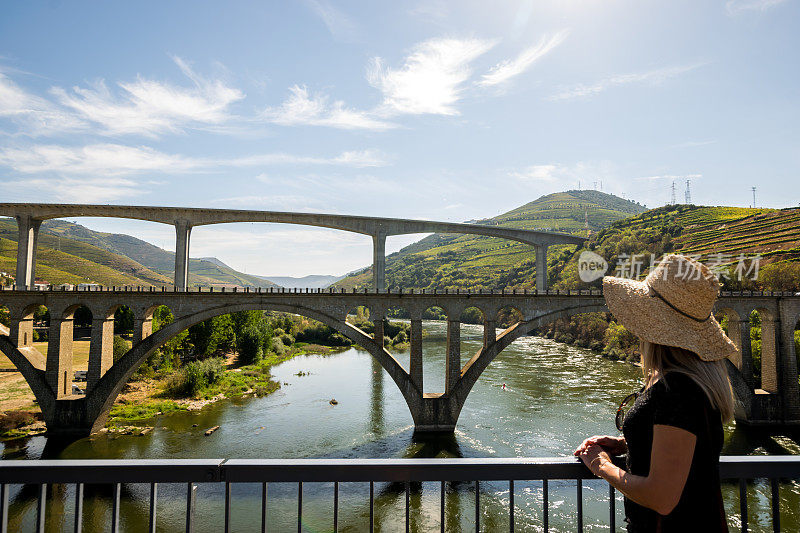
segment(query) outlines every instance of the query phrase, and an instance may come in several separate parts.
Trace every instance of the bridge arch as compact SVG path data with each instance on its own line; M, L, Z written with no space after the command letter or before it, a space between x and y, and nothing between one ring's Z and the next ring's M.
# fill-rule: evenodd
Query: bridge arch
M347 337L370 353L390 375L408 402L411 390L408 375L396 359L366 333L353 325L339 320L319 311L302 306L273 303L267 305L255 303L234 304L217 307L176 318L173 322L138 342L109 369L91 390L88 396L88 420L93 421L92 431L101 428L114 402L124 386L133 374L155 350L180 333L193 325L217 316L241 311L268 310L297 314L319 321Z

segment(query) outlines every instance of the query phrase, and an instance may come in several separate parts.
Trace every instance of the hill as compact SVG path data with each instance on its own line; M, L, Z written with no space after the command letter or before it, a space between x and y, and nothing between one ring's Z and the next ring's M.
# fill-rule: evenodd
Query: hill
M160 286L172 284L174 269L174 254L130 235L99 232L65 220L48 220L43 223L39 233L37 252L37 276L54 284L69 283L75 284L89 281L107 285L127 285ZM232 285L258 287L268 287L276 285L259 277L238 272L215 258L190 259L189 285L204 286ZM17 225L13 219L3 218L0 222L0 270L11 272L15 270L16 256Z
M729 267L737 263L740 253L748 256L761 255L761 267L767 276L751 288L783 290L793 287L790 278L780 281L770 278L770 274L785 265L792 265L792 269L800 269L800 208L776 209L763 209L728 207L711 207L688 205L676 205L650 210L636 216L615 222L589 240L585 246L609 261L609 269L612 273L623 254L653 254L657 256L672 252L700 256L701 262L718 262ZM586 284L579 281L577 274L577 258L581 249L577 251L559 265L553 265L559 272L555 288L585 288L599 283ZM722 279L727 288L738 288L733 280Z
M387 287L454 289L471 289L534 288L534 252L531 246L501 239L471 235L433 234L418 241L387 257L386 268ZM596 232L613 222L642 212L646 209L637 203L598 191L581 191L574 190L547 195L493 218L475 221L475 223L525 229L535 229L585 235L587 226L590 232ZM335 287L362 288L371 286L371 266L338 281ZM548 252L549 261L553 261L574 246L552 246Z

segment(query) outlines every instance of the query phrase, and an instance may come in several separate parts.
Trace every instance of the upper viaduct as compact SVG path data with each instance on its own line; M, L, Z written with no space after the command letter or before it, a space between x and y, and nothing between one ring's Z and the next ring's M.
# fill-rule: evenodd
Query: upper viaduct
M390 375L407 401L417 431L453 431L469 391L490 362L515 339L559 318L587 312L607 311L601 291L555 291L546 289L546 247L557 244L580 244L585 239L568 235L483 225L338 215L160 207L84 205L0 204L0 215L16 218L19 229L16 288L0 291L0 305L9 308L11 322L8 331L0 330L0 351L9 357L31 386L51 434L86 435L102 427L113 402L129 378L151 353L189 326L218 315L245 310L272 310L300 314L328 325L368 351ZM262 291L208 292L188 288L189 235L193 226L234 222L273 222L320 226L371 235L374 243L373 292L295 291ZM176 227L175 285L173 291L133 288L92 291L34 291L36 238L42 221L62 217L115 217L155 221ZM737 420L753 424L800 424L800 392L793 334L800 315L800 298L789 293L722 293L715 310L729 317L729 334L740 350L728 366L737 401ZM461 233L498 237L534 245L536 252L536 291L507 293L418 293L385 290L385 238L389 235L432 232ZM441 307L447 316L447 348L444 392L424 393L422 386L422 314L429 307ZM93 316L86 395L72 395L73 314L83 305ZM411 318L410 367L405 370L383 345L384 319L391 308L404 308ZM467 307L477 307L484 316L483 346L463 362L460 350L460 319ZM113 359L114 311L125 305L134 312L134 341L130 350L115 363ZM33 347L33 313L42 305L50 311L47 357ZM761 379L756 381L750 345L750 315L758 310L762 326ZM372 337L346 321L347 314L358 306L368 307L376 326ZM522 320L496 335L497 312L508 306L517 310ZM161 304L170 308L176 320L153 333L152 314Z
M331 214L191 208L107 205L50 204L0 203L0 215L16 219L19 231L16 270L16 289L33 289L35 277L35 252L39 228L44 220L59 218L86 217L109 217L141 220L173 225L176 231L176 243L174 285L178 290L186 290L188 285L189 249L192 227L213 224L251 222L283 223L323 227L369 235L373 240L373 287L378 291L385 289L385 241L387 236L420 233L451 233L481 235L517 241L535 247L536 287L540 290L547 289L546 265L547 247L557 244L581 244L586 238L565 234L485 225L406 219L371 217Z

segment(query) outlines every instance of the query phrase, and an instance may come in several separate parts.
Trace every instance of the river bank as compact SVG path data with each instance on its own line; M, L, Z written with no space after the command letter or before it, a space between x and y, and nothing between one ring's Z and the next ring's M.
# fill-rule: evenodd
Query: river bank
M130 435L145 435L154 429L151 423L156 417L180 411L196 411L222 400L243 398L249 396L262 397L273 393L281 387L282 382L272 379L271 367L303 355L327 355L339 351L343 348L301 342L290 346L282 356L271 352L255 365L239 365L236 352L221 354L221 365L225 368L217 380L202 387L187 397L176 397L170 390L175 374L165 372L154 376L135 379L126 384L112 408L103 432ZM0 440L8 440L45 435L46 427L30 390L25 390L24 381L15 390L17 394L10 396L9 404L24 407L8 409L0 402Z

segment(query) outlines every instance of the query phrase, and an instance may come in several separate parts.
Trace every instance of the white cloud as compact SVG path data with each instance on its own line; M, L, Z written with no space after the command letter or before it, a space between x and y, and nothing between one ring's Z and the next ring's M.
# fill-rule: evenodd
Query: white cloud
M61 201L81 203L102 203L135 197L145 192L141 183L127 178L111 177L104 176L91 178L28 178L3 183L5 188L14 191L25 191L28 195L32 191L37 191L39 197L49 197Z
M646 84L657 85L665 81L695 69L703 65L703 62L689 65L666 67L639 73L634 73L615 76L607 78L593 84L581 84L564 88L549 98L552 100L563 100L593 96L606 90L615 87L632 84Z
M331 157L304 156L282 153L259 154L241 157L212 159L208 158L196 158L167 154L145 146L136 147L113 144L97 144L78 147L70 147L55 145L35 145L22 148L0 148L0 166L5 166L19 172L31 174L35 173L54 172L63 175L109 175L114 176L138 174L144 172L199 172L210 171L226 167L239 167L281 165L329 165L354 167L358 168L384 166L388 164L386 156L374 150L346 151Z
M329 105L327 96L318 94L310 95L307 87L295 85L289 88L291 94L288 99L284 101L280 107L271 107L266 109L263 114L265 119L276 124L288 126L297 125L306 125L325 126L343 129L361 129L381 131L395 127L394 124L376 118L367 112L346 108L343 102L336 101Z
M193 83L194 87L183 87L139 77L135 82L118 82L122 94L114 96L102 79L91 88L73 87L71 92L59 87L52 88L51 92L61 105L71 110L81 119L100 125L104 133L113 135L128 134L140 134L152 136L167 132L180 132L186 127L196 127L204 125L218 125L230 119L229 106L245 97L240 90L228 86L220 80L207 80L196 74L185 61L177 57L172 58L180 69Z
M758 11L763 12L769 9L785 2L787 0L728 0L726 3L726 10L729 16L733 16L746 11Z
M45 99L31 94L20 87L7 77L0 73L0 118L9 118L24 128L27 134L33 136L62 131L68 131L82 129L86 124L81 120Z
M147 171L171 171L178 172L192 170L198 168L198 162L192 159L162 153L147 147L134 147L115 144L97 144L80 147L70 147L55 145L35 145L23 148L8 148L0 149L0 165L11 168L16 171L24 173L56 172L60 174L104 175L124 175Z
M334 38L345 41L352 41L357 36L356 25L351 18L325 0L307 0L307 3L318 17L322 20Z
M532 165L519 170L510 171L510 176L527 181L540 181L551 182L556 180L560 176L564 174L566 170L564 166L552 164L547 164L543 165Z
M493 67L488 73L484 74L478 84L487 87L505 84L515 77L527 70L533 63L548 53L563 42L569 33L563 30L551 35L544 35L536 45L528 48L521 53L514 59L502 61Z
M373 58L368 70L367 78L371 85L380 90L384 97L382 112L387 115L402 114L425 114L458 115L455 105L460 99L464 84L472 74L471 63L494 46L494 41L478 39L437 38L422 42L416 46L400 68L395 69L384 65L384 61L380 57Z

